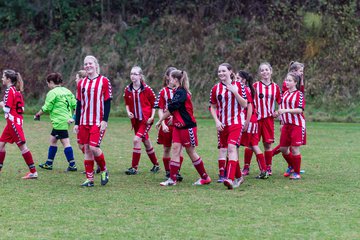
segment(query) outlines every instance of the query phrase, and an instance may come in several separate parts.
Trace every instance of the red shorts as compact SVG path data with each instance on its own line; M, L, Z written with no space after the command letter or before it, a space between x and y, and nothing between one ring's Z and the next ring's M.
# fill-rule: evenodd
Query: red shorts
M181 129L174 127L172 135L172 142L175 143L180 143L185 147L193 147L198 146L197 131L197 127L185 129Z
M100 126L92 125L80 125L79 127L79 131L77 135L77 142L80 144L89 144L90 146L99 147L105 134L105 129L104 131L100 131Z
M274 119L273 117L269 117L267 118L258 120L258 127L259 141L262 136L263 143L273 143L274 141Z
M11 144L15 142L18 146L20 146L27 142L26 141L24 133L22 126L22 124L20 125L15 123L8 120L7 119L7 123L0 138L1 143L2 142L11 143Z
M290 124L284 124L281 130L280 142L280 146L283 147L294 146L298 146L305 145L306 143L306 131L305 127L298 126Z
M229 143L230 144L231 144L239 146L242 132L242 125L240 124L236 124L228 126L227 127L226 125L222 131L218 131L218 148L227 148Z
M257 146L259 141L258 128L258 123L256 122L254 123L250 122L247 130L243 132L241 138L240 145L248 147L253 146Z
M142 139L142 141L149 139L149 137L148 132L150 131L152 124L148 125L143 119L142 121L135 119L133 126L135 135Z
M163 145L165 147L171 147L172 143L172 138L173 126L168 126L169 130L169 132L165 132L161 129L163 128L161 126L158 133L157 142L157 143Z

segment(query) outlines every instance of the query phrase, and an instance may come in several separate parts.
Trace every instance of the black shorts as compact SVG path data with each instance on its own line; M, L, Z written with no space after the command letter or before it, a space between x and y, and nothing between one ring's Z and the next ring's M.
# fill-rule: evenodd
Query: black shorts
M59 130L53 129L51 133L51 135L55 137L57 139L64 139L69 138L68 130Z

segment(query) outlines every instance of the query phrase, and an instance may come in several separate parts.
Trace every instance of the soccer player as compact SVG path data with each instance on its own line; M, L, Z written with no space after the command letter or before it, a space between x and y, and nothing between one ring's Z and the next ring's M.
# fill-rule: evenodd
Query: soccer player
M4 86L6 86L5 94L2 101L0 103L0 107L4 110L6 122L6 126L5 127L0 138L0 172L1 172L5 158L6 154L5 148L7 142L11 144L15 142L20 150L25 161L28 166L30 171L22 178L25 179L37 179L38 176L31 152L26 145L26 141L23 129L23 120L24 102L22 94L23 88L23 81L21 75L13 70L4 70L2 77L2 82Z
M280 149L289 166L284 174L285 178L290 176L290 179L296 180L301 179L300 173L301 161L300 146L306 144L306 128L305 119L303 113L305 106L305 101L304 94L300 91L301 77L293 73L288 73L285 82L288 90L283 94L283 100L277 112L280 116L283 126L281 130L280 143Z
M172 100L168 105L168 111L165 112L156 124L157 129L161 126L161 123L171 115L173 116L173 124L174 126L172 138L172 154L170 164L170 177L165 181L160 183L161 186L171 186L177 184L177 174L180 167L180 156L183 148L185 148L187 153L200 176L200 178L192 185L205 185L211 183L211 179L206 172L202 159L196 152L195 148L198 144L197 133L196 120L193 114L193 107L191 99L191 95L189 89L189 82L187 72L179 70L175 70L170 73L170 82L175 89L176 89Z
M76 100L74 96L71 91L64 87L62 87L62 74L55 72L57 73L50 73L46 79L48 87L51 89L48 93L45 100L45 104L41 108L35 115L34 118L36 120L40 120L40 116L44 113L49 113L50 117L53 127L52 131L50 135L50 145L48 151L48 158L46 162L38 166L44 169L51 170L53 169L53 162L55 158L57 150L57 143L59 139L64 148L64 153L69 164L66 171L77 171L77 169L74 158L73 150L70 144L70 141L68 131L69 124L73 123L72 113L76 106Z
M170 165L169 165L171 158L172 133L173 132L172 117L173 116L169 116L165 121L162 121L158 134L157 143L163 145L163 160L164 166L166 173L166 179L170 178ZM159 120L167 110L167 104L171 102L172 97L173 99L174 89L170 84L170 72L177 69L174 67L168 67L164 75L163 83L163 87L160 91L155 106L159 109L158 112ZM181 181L184 179L179 172L177 175L177 181ZM181 154L180 159L180 167L183 161L183 157Z
M250 149L255 152L258 165L260 170L260 174L255 178L260 179L267 179L268 177L264 155L258 145L259 139L258 132L257 113L254 107L253 98L255 94L255 90L253 87L253 77L247 72L242 70L237 73L236 77L239 81L246 86L247 95L247 99L248 103L247 108L245 108L245 114L246 118L244 126L240 144L245 147ZM244 168L242 172L245 176L249 174L250 162L244 162Z
M211 114L215 121L215 123L218 133L218 141L220 149L227 149L228 160L226 168L226 177L223 181L224 185L229 189L233 189L235 187L239 187L244 180L241 173L238 157L237 148L240 143L242 128L245 121L244 116L243 108L247 106L247 99L244 85L236 81L232 66L226 62L219 65L218 70L219 83L214 85L210 93ZM219 156L219 159L226 159L226 155L222 156ZM227 153L224 151L219 151L219 155Z
M272 174L272 159L273 155L272 148L272 144L274 141L274 117L275 105L277 102L278 106L281 102L281 95L279 86L271 80L272 72L272 68L268 61L260 64L258 69L258 73L260 77L260 81L256 82L253 84L255 91L254 101L258 115L258 127L259 139L262 138L264 149L265 163L266 161L268 175L271 176ZM251 158L252 154L252 150L246 148L245 153L245 158ZM245 159L246 163L249 160Z
M134 175L138 174L138 167L141 155L141 142L143 142L148 156L153 165L149 172L156 173L160 170L158 161L153 147L149 138L148 133L153 123L155 114L155 95L151 87L145 84L145 79L142 70L138 65L131 68L130 77L132 83L125 87L124 97L127 114L130 120L135 133L133 140L132 166L124 172L128 175Z
M74 131L77 135L77 140L78 144L84 145L84 162L87 180L80 186L89 187L94 187L94 175L93 171L95 160L101 171L101 185L106 185L109 180L109 176L104 155L100 147L102 141L108 124L107 124L110 111L112 95L112 89L110 81L106 77L101 75L98 60L93 56L86 56L84 60L84 68L87 74L87 77L79 81L77 87L77 92L76 97L77 101Z
M299 62L293 61L291 61L289 65L288 72L294 73L294 74L299 76L301 79L300 85L300 89L299 89L304 95L305 90L304 73L304 64ZM276 155L281 152L280 149L280 144L273 149L273 156ZM286 81L284 80L282 87L282 93L283 93L288 90L287 86L286 85ZM282 123L280 123L280 130L281 132Z

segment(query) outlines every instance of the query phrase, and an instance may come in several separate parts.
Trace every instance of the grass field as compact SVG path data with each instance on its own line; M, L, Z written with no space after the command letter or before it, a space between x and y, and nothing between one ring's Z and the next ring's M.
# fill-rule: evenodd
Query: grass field
M216 183L217 175L217 164L216 133L213 121L208 119L198 121L199 153L204 160L206 169L214 182L208 186L195 187L190 185L199 177L187 156L181 169L185 180L176 186L170 187L160 187L159 183L164 180L164 170L155 175L150 173L151 163L144 153L140 163L140 174L135 176L126 176L123 171L130 166L131 160L133 134L128 119L112 118L102 146L110 173L110 182L105 186L100 186L100 177L96 176L95 188L83 188L79 186L86 178L80 173L83 169L81 152L76 148L75 136L71 134L79 172L65 174L66 162L60 146L52 172L38 168L39 180L22 180L21 178L28 170L16 146L8 145L4 168L0 176L0 239L360 239L360 213L359 209L360 195L359 175L360 171L360 124L324 123L308 123L308 145L302 147L303 167L306 171L301 181L291 181L281 176L286 166L280 155L275 157L272 177L266 181L253 179L258 172L254 159L250 175L239 189L229 191L221 184ZM41 122L33 122L29 115L25 119L25 133L37 165L47 159L48 140L51 127L48 117L43 117ZM162 147L155 145L159 160L162 155ZM156 139L156 130L152 128L151 135L154 144ZM1 119L0 126L2 129L6 121Z

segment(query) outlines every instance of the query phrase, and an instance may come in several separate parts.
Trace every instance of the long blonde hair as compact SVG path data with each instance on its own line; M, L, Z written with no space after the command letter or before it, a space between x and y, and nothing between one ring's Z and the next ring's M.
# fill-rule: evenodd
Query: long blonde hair
M9 69L7 69L3 71L3 75L4 74L6 78L9 78L11 82L15 87L18 91L23 92L24 90L24 85L23 80L19 72L14 72L16 71Z
M176 78L178 80L180 87L184 88L190 95L191 93L189 89L189 82L188 75L186 71L178 70L173 70L175 71L171 71L171 77Z

